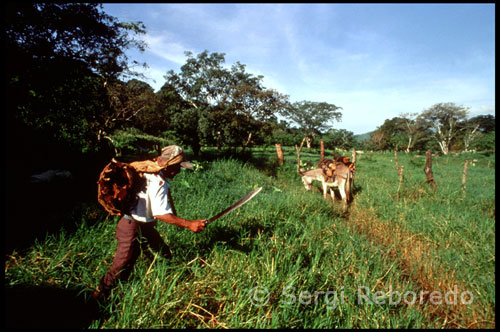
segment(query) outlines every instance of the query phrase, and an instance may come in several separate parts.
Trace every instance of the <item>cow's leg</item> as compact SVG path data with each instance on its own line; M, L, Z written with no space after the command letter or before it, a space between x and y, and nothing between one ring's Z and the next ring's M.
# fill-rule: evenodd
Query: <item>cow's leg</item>
M311 190L311 184L308 180L307 178L303 177L302 176L302 181L306 190L309 191Z
M339 184L339 191L341 195L343 204L343 211L345 212L347 209L347 196L345 190L346 188L345 183L347 181L341 181Z

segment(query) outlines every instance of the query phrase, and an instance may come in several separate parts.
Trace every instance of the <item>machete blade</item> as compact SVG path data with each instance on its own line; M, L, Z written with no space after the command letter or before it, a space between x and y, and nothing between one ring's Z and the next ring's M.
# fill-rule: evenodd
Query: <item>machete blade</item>
M246 203L259 193L262 189L262 187L259 187L248 194L226 209L214 216L207 220L205 224L208 224L216 220Z

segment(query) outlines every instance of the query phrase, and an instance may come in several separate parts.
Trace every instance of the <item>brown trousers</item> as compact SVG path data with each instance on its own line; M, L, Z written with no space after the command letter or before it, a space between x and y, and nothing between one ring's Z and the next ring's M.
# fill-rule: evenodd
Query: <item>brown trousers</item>
M132 221L122 217L119 221L116 230L116 236L118 244L112 264L106 275L100 281L101 289L113 287L117 279L123 280L127 280L139 255L142 251L152 259L151 253L147 249L147 244L155 251L167 258L171 257L171 253L169 248L165 243L158 232L155 228L157 221L147 223ZM147 241L143 241L144 237Z

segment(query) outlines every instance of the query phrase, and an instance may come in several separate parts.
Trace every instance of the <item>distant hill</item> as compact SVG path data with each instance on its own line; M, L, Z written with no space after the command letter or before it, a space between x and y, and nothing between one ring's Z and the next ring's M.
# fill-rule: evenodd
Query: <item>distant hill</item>
M355 140L358 140L356 141L361 142L369 140L373 131L372 132L368 132L363 134L355 135L354 136Z

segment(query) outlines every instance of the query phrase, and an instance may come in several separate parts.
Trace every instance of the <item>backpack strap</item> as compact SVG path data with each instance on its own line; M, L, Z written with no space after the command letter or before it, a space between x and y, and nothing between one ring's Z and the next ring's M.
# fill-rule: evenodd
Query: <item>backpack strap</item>
M137 161L129 163L129 167L130 166L140 173L157 173L166 168L167 166L160 167L155 161L151 160L147 160L143 161Z

